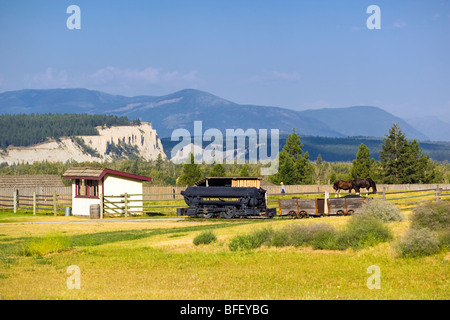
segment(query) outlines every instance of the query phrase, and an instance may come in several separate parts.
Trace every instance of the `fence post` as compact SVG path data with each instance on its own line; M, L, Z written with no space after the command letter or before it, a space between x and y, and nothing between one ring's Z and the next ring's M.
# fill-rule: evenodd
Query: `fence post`
M16 191L18 190L14 190L13 195L13 207L14 213L17 213L17 195Z
M126 193L124 194L125 208L125 217L128 217L128 194Z
M33 192L33 215L36 215L36 192Z
M104 199L102 194L101 193L99 197L100 199L100 219L103 219L104 211L103 213L104 207Z
M54 215L57 216L57 206L56 195L56 191L53 191L53 207Z
M436 191L436 202L439 202L440 200L440 190L439 186L437 186Z
M324 214L327 215L329 214L328 203L329 196L329 192L327 191L325 191L324 207Z
M14 213L17 213L18 201L18 195L17 197L18 191L17 193L18 189L14 190L13 195L13 206L14 210L13 208Z
M382 199L384 201L386 201L386 187L383 186Z

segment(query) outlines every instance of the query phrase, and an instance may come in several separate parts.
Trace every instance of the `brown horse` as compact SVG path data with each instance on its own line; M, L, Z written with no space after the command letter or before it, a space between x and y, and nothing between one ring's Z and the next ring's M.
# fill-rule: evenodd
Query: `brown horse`
M354 180L347 180L349 181L341 180L337 180L334 184L333 186L334 190L340 194L340 191L343 190L349 190L349 194L350 193L353 188L355 191L355 192L359 192L359 188L357 188L357 187Z
M372 193L376 194L377 192L377 190L375 182L370 178L365 179L357 178L354 181L357 188L358 188L358 193L360 188L366 188L368 194L369 189L372 188Z

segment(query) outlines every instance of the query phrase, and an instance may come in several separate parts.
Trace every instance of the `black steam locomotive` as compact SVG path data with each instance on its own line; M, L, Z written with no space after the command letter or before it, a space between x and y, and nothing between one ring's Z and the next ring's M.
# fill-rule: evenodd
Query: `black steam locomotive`
M231 187L211 186L207 187L201 186L192 186L181 192L189 208L177 208L177 216L187 215L208 218L223 218L228 219L246 217L261 217L272 218L276 213L276 208L267 208L266 203L266 192L263 188L249 187Z

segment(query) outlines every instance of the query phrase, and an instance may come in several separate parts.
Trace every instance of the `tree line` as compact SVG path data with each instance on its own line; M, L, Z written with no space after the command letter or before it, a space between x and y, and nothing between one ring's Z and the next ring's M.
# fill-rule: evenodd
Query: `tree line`
M57 139L64 137L86 135L98 135L99 133L96 127L99 126L109 127L114 126L122 126L136 124L141 124L138 119L132 121L123 116L121 117L110 115L71 114L33 114L17 114L13 115L9 114L0 115L0 149L6 149L9 145L18 146L28 146L47 141L49 139Z
M362 143L359 147L354 160L350 164L342 165L337 163L331 165L323 161L319 155L314 163L310 161L308 152L303 152L300 137L293 131L279 155L279 172L269 178L269 181L277 184L283 182L287 184L310 184L326 180L330 183L334 183L337 179L348 180L359 178L371 178L378 183L395 184L407 184L448 183L450 179L450 167L448 162L440 163L431 159L421 148L417 140L408 141L398 124L394 124L389 130L388 134L384 136L378 162L371 156L369 148Z
M383 144L379 154L379 162L374 159L367 146L361 144L352 162L324 162L319 154L315 160L311 160L307 151L302 151L301 137L294 132L289 136L279 155L279 168L277 173L263 178L267 181L278 185L282 182L286 184L323 184L334 183L337 179L348 180L358 177L363 178L371 177L376 183L450 183L450 164L446 162L441 163L434 161L422 151L419 144L416 140L408 141L398 125L393 125L383 140ZM191 155L190 161L184 164L178 164L165 159L160 154L156 160L147 161L140 158L128 159L118 159L108 162L76 162L72 160L65 162L51 162L17 163L9 165L5 163L0 163L0 174L57 174L61 176L70 167L78 166L87 167L105 167L115 170L151 177L153 185L191 185L206 176L260 176L260 171L264 164L195 164ZM68 185L71 181L65 181Z

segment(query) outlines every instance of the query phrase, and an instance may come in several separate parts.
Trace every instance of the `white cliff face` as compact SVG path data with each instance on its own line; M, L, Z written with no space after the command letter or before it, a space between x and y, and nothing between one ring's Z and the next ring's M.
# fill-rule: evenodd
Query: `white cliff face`
M28 147L16 147L10 146L5 153L0 153L0 162L6 162L9 164L26 162L31 163L37 161L45 161L54 162L58 161L65 162L71 159L78 162L89 161L96 161L100 162L112 160L116 155L110 151L107 155L108 147L114 144L115 146L126 145L136 152L136 154L146 160L155 160L160 153L162 158L166 159L160 139L157 136L156 130L153 129L150 123L141 123L141 125L131 126L122 126L106 128L98 128L99 136L78 136L83 140L85 145L96 151L96 154L90 154L78 143L69 137L60 139L59 141L52 141Z

